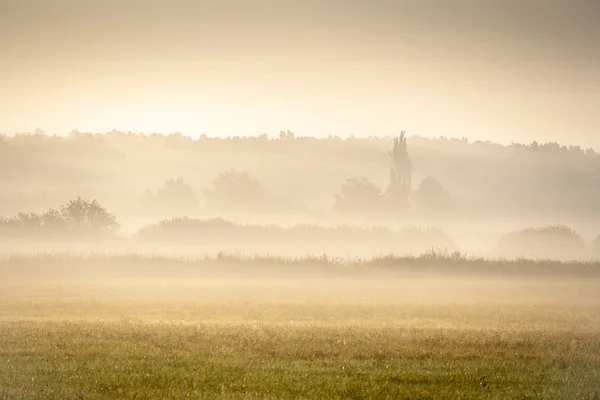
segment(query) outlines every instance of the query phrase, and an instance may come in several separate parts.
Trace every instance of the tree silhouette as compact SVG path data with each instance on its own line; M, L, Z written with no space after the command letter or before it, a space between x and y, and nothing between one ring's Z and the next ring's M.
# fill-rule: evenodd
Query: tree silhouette
M167 179L162 188L155 193L149 191L144 194L141 200L141 205L145 206L165 208L174 208L187 210L191 210L198 206L198 200L196 194L191 186L182 179Z
M372 182L365 177L354 177L346 180L342 186L340 194L336 194L334 208L342 213L361 212L371 213L375 211L380 212L385 204L385 199L379 188Z
M95 200L91 201L85 200L78 196L76 200L72 200L67 204L62 206L60 210L60 215L67 226L78 233L83 234L101 235L114 234L119 227L115 216L111 214Z
M442 211L450 206L451 198L450 194L446 190L437 178L428 175L420 184L419 187L414 194L414 199L419 206L429 211Z
M60 231L64 231L67 226L67 223L63 217L60 211L55 209L51 209L44 213L41 217L41 223L44 230L50 232L54 231L56 232Z
M580 259L586 255L587 246L583 238L574 230L569 227L562 225L553 225L534 228L529 228L518 231L511 232L503 236L498 245L498 252L504 256L513 257L527 257L540 258L563 259Z
M386 192L386 196L389 204L392 208L405 208L408 204L408 198L411 191L412 177L412 164L408 152L407 139L403 130L398 138L394 138L393 147L389 154L392 165L390 169L390 181Z
M213 183L213 189L204 190L204 194L208 203L214 207L223 209L238 210L254 210L265 207L266 195L263 187L259 182L252 178L245 172L238 172L234 170L222 172Z
M59 210L51 209L42 214L32 213L19 213L13 217L7 218L0 218L0 227L4 233L13 234L23 234L29 237L33 235L63 235L76 237L89 236L103 236L115 234L120 225L116 220L115 216L111 214L95 200L87 201L79 197L62 206Z
M291 141L295 140L296 137L294 132L290 130L285 131L281 130L279 134L279 139L282 140L291 140Z

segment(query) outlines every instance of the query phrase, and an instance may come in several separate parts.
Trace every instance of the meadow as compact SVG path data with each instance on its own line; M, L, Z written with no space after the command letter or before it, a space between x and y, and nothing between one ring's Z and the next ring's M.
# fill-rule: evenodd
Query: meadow
M600 63L600 0L562 2L534 1L472 2L376 1L150 1L0 1L0 89L0 218L0 399L600 399L600 151L589 146L597 145Z
M187 259L129 254L45 254L3 257L0 261L0 399L139 399L170 398L221 399L308 398L473 399L597 399L600 392L600 264L517 260L471 260L457 256L383 257L366 260L343 260L324 257L286 258L226 256Z

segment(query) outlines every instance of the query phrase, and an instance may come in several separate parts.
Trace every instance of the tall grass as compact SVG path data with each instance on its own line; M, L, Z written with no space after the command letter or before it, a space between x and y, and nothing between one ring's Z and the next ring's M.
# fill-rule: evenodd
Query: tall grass
M153 254L97 252L84 253L68 252L17 254L0 256L0 275L20 275L35 274L35 270L51 274L53 270L95 270L101 275L103 270L115 268L125 272L136 271L142 273L159 271L163 274L176 273L182 269L199 272L214 270L226 271L230 269L249 273L273 270L295 272L309 271L326 272L402 272L409 272L426 274L467 275L562 277L579 277L600 278L600 261L565 261L545 259L530 259L522 258L508 259L500 258L488 259L469 256L463 253L434 249L418 256L400 256L392 254L384 254L370 258L346 257L336 257L325 254L296 257L278 256L266 254L220 253L191 257L180 257L157 253Z

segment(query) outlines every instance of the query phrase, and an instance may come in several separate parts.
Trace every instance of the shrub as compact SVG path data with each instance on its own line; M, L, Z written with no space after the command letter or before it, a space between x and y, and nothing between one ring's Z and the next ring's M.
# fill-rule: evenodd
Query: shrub
M562 225L555 225L536 228L529 228L509 233L502 238L498 247L499 252L504 256L512 257L535 258L562 259L581 259L586 257L587 253L587 247L583 238L570 228Z
M595 258L600 257L600 235L598 235L590 244L592 254Z
M168 219L143 228L137 233L136 238L143 241L158 241L171 244L194 245L194 247L215 246L223 250L238 250L250 245L256 251L257 247L268 252L274 249L290 249L304 253L308 253L330 249L341 249L345 252L349 251L370 249L377 252L393 252L397 254L419 254L432 248L445 248L456 250L455 243L450 236L436 229L409 228L397 231L382 227L367 228L348 226L331 227L305 224L300 224L289 227L270 225L262 225L240 224L220 218L204 220L185 217Z
M182 179L167 179L164 184L163 187L154 193L150 191L144 194L140 203L144 207L158 208L192 210L198 206L198 200L196 194L191 186Z
M95 200L88 201L79 197L62 206L59 210L51 209L44 214L28 213L19 213L14 217L0 219L0 232L6 235L16 236L41 236L45 237L58 235L79 237L86 236L102 236L113 235L120 226L117 221L115 216L111 214Z
M253 211L268 208L267 196L265 191L261 184L245 172L238 172L234 170L229 170L219 175L213 183L213 188L204 190L204 195L208 204L216 209L230 211Z
M386 205L385 196L379 188L375 184L365 177L354 177L346 180L342 186L340 193L335 196L335 200L334 209L343 214L357 213L364 214L380 213L385 209Z
M437 178L428 175L420 184L419 187L414 194L414 199L418 206L428 211L444 211L448 209L451 204L451 196Z

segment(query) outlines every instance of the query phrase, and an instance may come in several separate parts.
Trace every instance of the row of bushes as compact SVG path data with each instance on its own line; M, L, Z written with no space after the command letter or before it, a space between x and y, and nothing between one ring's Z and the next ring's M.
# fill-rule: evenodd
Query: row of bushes
M529 228L509 233L505 235L500 241L498 245L497 251L499 255L522 257L531 258L539 257L555 259L579 259L584 258L591 253L600 254L600 236L588 243L575 231L568 227L561 225L554 225L537 228Z
M11 235L44 236L55 235L68 236L90 236L94 237L115 235L120 226L115 216L110 213L95 200L89 202L79 197L56 209L51 209L44 213L19 213L12 217L6 218L0 217L0 234Z
M340 226L332 227L304 224L298 224L291 226L241 224L220 218L205 220L184 217L169 219L144 227L133 238L143 241L162 242L174 242L184 245L190 245L201 241L202 245L219 247L250 246L264 248L265 250L281 248L288 249L292 248L309 250L331 248L351 250L362 248L369 248L376 251L394 251L404 253L420 253L433 248L445 248L455 250L456 245L450 236L437 229L406 228L398 231L383 227L366 228L351 226Z
M142 228L130 238L139 242L189 246L200 245L227 248L249 246L262 246L268 249L291 247L311 249L316 245L331 246L351 252L360 248L368 248L380 251L393 251L398 254L418 254L436 247L456 251L457 247L452 237L440 230L415 228L398 230L381 227L368 228L351 226L331 227L303 224L287 227L275 225L258 225L242 224L220 218L204 220L177 216ZM22 213L10 218L0 218L0 235L6 237L47 239L54 238L104 238L117 237L118 223L115 216L111 214L97 202L78 198L56 209L52 209L42 214ZM495 250L498 255L509 257L534 257L568 259L581 259L589 255L591 250L600 254L600 236L588 244L578 233L567 227L558 225L538 228L530 228L510 233L504 236Z
M268 243L274 246L284 244L300 246L309 246L315 243L328 243L336 242L351 249L375 243L382 248L391 248L398 254L418 254L434 248L458 251L458 247L451 236L437 229L410 228L399 230L394 230L384 227L364 228L349 226L330 227L301 224L286 228L281 226L245 225L222 219L201 220L184 217L168 219L142 228L135 237L144 241L175 241L180 243L193 242L201 238L203 243L215 244ZM560 225L555 225L536 228L530 228L505 234L492 252L497 256L512 257L561 259L583 259L593 255L600 255L600 235L589 244L573 229Z

